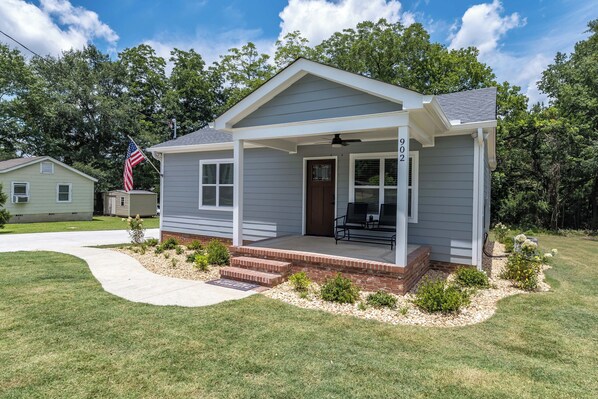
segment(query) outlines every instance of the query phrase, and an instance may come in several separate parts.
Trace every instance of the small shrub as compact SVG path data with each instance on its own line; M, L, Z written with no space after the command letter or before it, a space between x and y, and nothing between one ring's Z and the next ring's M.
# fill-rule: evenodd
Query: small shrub
M202 254L203 253L199 251L195 251L187 255L186 260L189 263L194 263L195 261L195 257L200 254Z
M178 259L174 258L171 259L171 264L173 268L177 268L176 267L178 263Z
M358 287L354 285L350 279L343 277L339 272L335 277L326 281L321 288L321 296L323 300L341 303L347 303L354 304L359 298L359 291Z
M456 270L455 276L455 282L462 287L481 288L488 288L489 286L488 276L482 271L480 271L474 268L465 267L461 267Z
M307 276L305 272L299 272L294 274L289 277L289 281L293 286L295 290L300 292L307 291L308 288L311 282L309 278Z
M517 287L526 290L533 290L537 288L538 280L538 276L541 266L541 261L539 257L530 258L521 253L513 253L508 260L505 269L501 275L502 278L512 280Z
M145 244L148 246L153 247L157 246L159 242L159 240L155 238L149 238L145 240Z
M206 251L209 264L216 265L228 265L230 256L228 249L220 240L213 239L206 245Z
M170 250L174 249L178 246L178 242L175 238L171 237L163 241L160 246L161 246L163 250Z
M135 218L129 217L125 219L123 217L122 221L127 221L127 230L129 234L132 244L139 244L143 242L145 234L145 229L143 225L143 218L142 220L138 214Z
M208 256L205 254L199 253L195 255L194 263L196 268L202 271L208 271L209 269L210 262L208 260Z
M509 230L509 228L505 225L499 222L494 227L494 231L496 238L498 242L503 243L507 237Z
M413 303L425 311L432 313L455 313L459 312L461 308L469 303L469 293L463 290L455 284L450 284L443 280L434 280L426 279L419 285Z
M155 255L156 254L160 254L164 252L164 250L161 245L157 246L154 250Z
M407 315L408 311L409 311L409 307L407 306L403 306L399 308L399 313L403 316Z
M171 258L170 257L170 253L166 252L165 251L163 255L165 259Z
M143 244L139 246L139 252L142 256L143 255L146 253L147 247L145 244Z
M360 301L358 304L358 310L363 311L367 310L367 303L363 301Z
M178 255L180 255L184 253L184 249L179 245L175 247L175 253Z
M510 237L503 242L503 243L505 247L505 252L512 253L514 250L514 237Z
M309 295L308 291L300 291L299 293L299 297L302 299L308 299L308 295Z
M376 308L380 308L385 307L393 309L397 306L397 298L394 296L382 290L380 290L375 293L369 294L367 298L367 304L372 306Z
M200 241L196 240L194 240L187 244L187 249L193 251L195 251L203 249L203 247Z

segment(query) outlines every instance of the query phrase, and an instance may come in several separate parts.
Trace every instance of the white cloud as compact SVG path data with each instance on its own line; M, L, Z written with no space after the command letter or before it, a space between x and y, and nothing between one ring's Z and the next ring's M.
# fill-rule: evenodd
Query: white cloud
M526 22L525 18L521 18L517 12L510 15L500 16L503 9L502 5L499 0L495 0L491 3L486 3L475 5L466 10L462 18L461 25L457 32L452 35L451 42L449 48L460 48L470 46L476 46L482 55L496 49L499 41L508 31L514 28L524 26Z
M415 21L413 13L408 12L401 14L401 3L396 0L370 0L366 1L360 0L341 0L333 2L322 0L289 0L288 4L279 15L282 21L280 25L281 29L280 38L289 33L297 30L301 31L302 35L309 40L312 45L317 45L334 33L346 28L352 28L358 23L366 20L375 21L384 18L393 23L400 21L407 25L411 24Z
M93 39L104 39L112 48L120 38L109 26L101 21L96 13L79 6L75 7L67 0L41 0L39 7L21 0L1 0L0 5L0 29L10 35L41 55L51 54L56 55L65 50L82 48ZM1 40L13 47L17 45L4 37Z

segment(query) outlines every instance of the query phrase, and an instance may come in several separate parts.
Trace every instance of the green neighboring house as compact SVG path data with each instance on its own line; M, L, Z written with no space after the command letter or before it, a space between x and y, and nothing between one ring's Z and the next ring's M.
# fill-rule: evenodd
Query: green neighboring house
M94 205L94 184L98 180L48 156L37 157L17 158L4 161L0 161L0 183L8 198L5 205L11 216L9 223L18 223L81 220L92 220Z

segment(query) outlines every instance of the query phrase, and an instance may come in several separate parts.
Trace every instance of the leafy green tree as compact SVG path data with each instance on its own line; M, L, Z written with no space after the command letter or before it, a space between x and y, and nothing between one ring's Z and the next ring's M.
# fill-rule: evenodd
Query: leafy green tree
M177 119L179 134L189 133L205 126L217 116L216 111L222 107L224 102L222 90L222 77L215 68L207 68L201 55L193 50L187 51L173 49L170 60L175 65L168 80L169 88L166 94L166 114Z
M0 229L3 228L6 223L8 223L10 216L9 212L4 207L7 200L7 196L6 195L3 191L2 189L2 185L0 183Z
M562 117L566 118L580 130L576 141L580 143L576 157L577 173L585 183L577 187L574 194L584 202L575 206L577 208L587 208L574 210L577 214L571 215L584 221L588 212L590 221L589 225L593 230L598 229L598 19L588 22L588 32L590 36L585 40L578 42L570 56L558 52L554 61L543 74L539 87L543 92L549 95L551 104L558 109Z
M223 111L239 101L270 78L275 72L274 66L269 61L270 57L266 54L260 54L257 49L254 43L250 42L240 48L231 48L227 54L221 57L220 61L216 66L217 71L221 74L225 82L224 94L226 101Z
M16 157L16 152L20 149L19 145L22 139L23 129L22 116L22 97L27 91L29 86L32 82L33 76L21 53L17 50L12 50L6 45L0 44L0 160L8 159Z
M426 94L444 93L493 86L495 77L491 69L477 59L478 51L474 48L449 50L442 45L430 42L430 37L421 24L416 23L406 27L399 23L390 23L381 18L378 22L365 21L358 24L355 29L347 29L336 33L316 47L322 60L339 68L420 92Z
M304 38L299 31L295 31L286 34L283 38L276 41L275 48L274 62L277 70L283 69L284 68L297 59L301 57L317 61L321 59L321 54L319 53L317 48L310 48L308 39Z

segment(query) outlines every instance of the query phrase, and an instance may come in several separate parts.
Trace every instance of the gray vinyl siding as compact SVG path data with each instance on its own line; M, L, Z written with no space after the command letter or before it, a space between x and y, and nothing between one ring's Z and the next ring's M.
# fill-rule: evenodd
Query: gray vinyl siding
M402 104L389 101L313 75L306 75L235 125L235 128L285 123L329 118L371 114L402 110Z
M244 239L255 240L293 234L303 234L303 171L304 157L337 157L337 215L344 214L349 197L349 171L350 153L372 153L393 151L397 146L396 140L356 144L336 149L328 145L300 146L297 155L271 149L245 149L244 180ZM419 152L419 196L418 223L409 223L409 243L432 246L432 260L471 264L472 235L473 171L473 141L469 135L444 138L437 138L435 148L422 148L415 140L410 141L411 150ZM232 159L232 150L224 151L171 154L164 154L163 229L169 231L227 238L232 238L232 210L218 211L199 209L199 161L207 159Z

